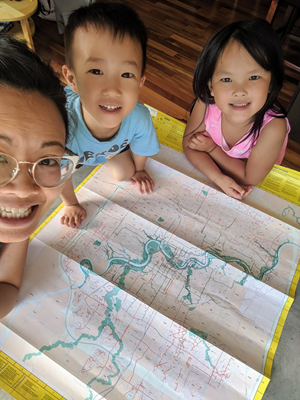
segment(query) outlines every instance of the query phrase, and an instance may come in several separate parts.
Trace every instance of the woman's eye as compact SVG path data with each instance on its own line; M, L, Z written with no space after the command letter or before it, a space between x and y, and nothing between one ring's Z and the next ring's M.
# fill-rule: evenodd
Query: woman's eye
M259 79L259 76L252 76L248 79L252 80L256 80Z
M135 74L131 73L127 72L129 73L124 73L123 72L122 77L127 78L131 78L135 76L133 75Z
M231 79L229 78L222 78L221 81L224 82L231 82Z
M0 153L0 163L7 163L7 162L6 158L2 155Z
M97 69L91 69L89 72L95 75L103 75L103 72L101 70Z
M57 159L51 158L46 158L48 159L44 159L39 162L39 165L44 166L52 166L59 165L59 161Z

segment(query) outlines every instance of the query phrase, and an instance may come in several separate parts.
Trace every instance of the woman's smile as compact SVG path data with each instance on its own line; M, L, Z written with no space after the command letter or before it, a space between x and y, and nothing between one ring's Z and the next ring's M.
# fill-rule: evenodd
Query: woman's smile
M11 156L20 162L34 162L44 157L60 157L64 155L65 133L65 126L60 113L54 103L37 92L27 93L21 93L17 90L9 87L1 87L0 92L0 124L1 128L0 141L0 152ZM16 176L6 184L0 187L0 243L17 242L28 238L36 228L41 218L61 193L63 186L45 189L36 184L26 165L21 164L21 168ZM2 157L2 166L6 168L4 156Z
M17 219L21 218L25 218L29 216L32 210L32 207L21 208L9 207L3 207L1 206L0 208L1 214L0 214L2 218L9 218L7 219L13 218L17 218Z

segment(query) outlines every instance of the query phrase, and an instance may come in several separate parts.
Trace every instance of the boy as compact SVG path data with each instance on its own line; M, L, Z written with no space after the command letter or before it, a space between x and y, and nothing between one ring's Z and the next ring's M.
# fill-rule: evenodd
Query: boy
M65 32L66 65L63 66L63 74L69 86L65 88L69 118L70 139L65 147L79 156L79 164L97 165L105 161L116 179L120 181L130 179L132 184L136 184L140 193L151 193L155 184L144 168L147 157L159 152L159 144L150 114L145 106L138 102L139 92L145 81L145 71L147 36L146 28L134 10L122 2L101 1L75 10L70 16ZM64 215L61 219L61 223L73 228L78 227L86 217L85 209L77 202L71 178L66 184L61 196L66 206Z

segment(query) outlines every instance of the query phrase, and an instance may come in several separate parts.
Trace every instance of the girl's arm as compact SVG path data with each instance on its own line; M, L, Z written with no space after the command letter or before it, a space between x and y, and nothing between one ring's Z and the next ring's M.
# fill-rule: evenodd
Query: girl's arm
M285 119L281 118L274 118L264 127L259 136L256 145L254 146L246 163L241 160L233 158L227 155L220 147L216 147L210 154L211 158L215 161L222 170L238 182L245 185L256 185L262 181L272 169L281 150L286 137L287 128Z
M28 246L28 239L18 243L9 243L4 245L0 254L0 319L10 312L14 306L20 289L23 275Z
M196 168L222 189L226 194L237 199L242 199L251 192L248 188L244 189L236 183L233 179L228 176L224 175L213 159L211 158L210 154L192 149L189 146L189 140L193 133L203 131L205 128L204 118L205 112L205 104L198 100L195 105L186 127L182 143L184 152L187 158L194 167Z

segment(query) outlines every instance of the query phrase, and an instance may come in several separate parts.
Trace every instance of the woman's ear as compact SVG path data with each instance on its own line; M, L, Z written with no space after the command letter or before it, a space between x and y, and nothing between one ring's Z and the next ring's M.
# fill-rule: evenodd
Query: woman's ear
M210 79L208 83L208 88L212 97L214 97L213 86L212 87L212 82Z
M76 81L76 78L74 72L71 68L66 65L63 65L62 70L63 75L67 84L68 85L70 86L73 91L73 92L78 93Z

